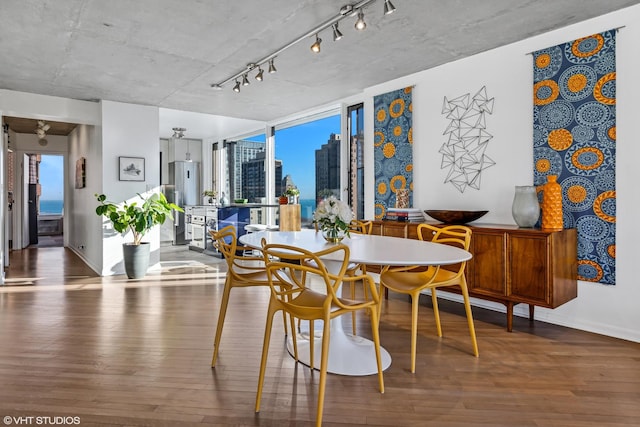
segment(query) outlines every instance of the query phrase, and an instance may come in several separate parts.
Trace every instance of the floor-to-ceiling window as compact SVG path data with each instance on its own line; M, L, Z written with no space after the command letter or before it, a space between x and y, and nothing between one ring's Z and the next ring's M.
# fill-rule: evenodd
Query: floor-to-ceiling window
M359 104L348 107L347 129L349 137L349 203L352 207L358 219L364 219L364 163L363 154L364 132L364 108L363 104Z
M225 196L230 201L245 199L251 203L266 203L266 176L267 166L265 134L264 133L222 142L225 153L226 175L222 187Z
M308 119L275 126L275 149L276 167L280 162L282 170L282 177L280 181L276 175L276 187L279 181L283 191L288 185L297 187L300 192L301 213L303 226L311 226L312 220L312 215L318 201L330 195L340 196L340 113L335 111L323 115L319 118L315 116Z

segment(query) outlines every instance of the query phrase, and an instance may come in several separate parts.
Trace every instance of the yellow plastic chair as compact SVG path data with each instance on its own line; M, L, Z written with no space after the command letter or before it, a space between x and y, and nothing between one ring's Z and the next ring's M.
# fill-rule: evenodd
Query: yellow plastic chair
M373 226L373 221L356 220L352 220L350 224L350 233L371 235ZM354 277L358 272L362 275L366 274L366 264L358 264L350 263L347 269L347 274ZM351 281L350 286L350 295L351 299L355 299L356 283ZM356 335L356 313L352 312L352 329L353 335ZM367 287L363 286L364 299L368 299Z
M384 387L378 328L378 315L380 300L375 284L370 276L345 276L349 262L349 248L345 245L335 245L321 252L313 253L303 249L279 244L267 244L263 241L263 252L271 294L265 331L255 410L259 413L273 319L276 312L280 311L298 319L309 320L313 332L313 320L323 320L323 329L316 425L321 426L322 419L330 335L330 320L342 315L359 310L367 310L371 317L371 324L378 374L380 392L384 394ZM365 281L372 296L372 300L360 301L340 298L337 294L340 285L353 281ZM328 271L320 257L331 256L334 270ZM324 294L307 286L312 278L318 286L324 284ZM313 357L314 351L313 338L310 342L310 366L313 370ZM294 358L298 360L297 342L293 340ZM336 268L336 259L340 259L340 267Z
M411 372L415 373L418 310L419 306L419 294L428 288L431 292L438 337L442 337L442 332L439 313L436 288L458 285L462 292L468 325L472 343L474 355L478 358L479 354L465 274L466 261L452 266L431 266L425 271L411 271L418 267L390 268L382 272L380 276L381 287L397 292L410 295L412 302L411 360ZM468 250L471 242L471 229L464 226L453 225L440 228L421 223L418 227L418 235L421 240L426 240L427 233L432 234L432 242L454 245Z
M373 221L355 220L354 218L349 225L349 232L357 234L371 234L373 226ZM346 274L350 276L362 275L366 275L366 265L364 264L348 263ZM355 299L356 288L357 282L350 282L350 295L351 299ZM356 312L352 312L352 329L353 335L356 335ZM367 294L368 294L366 284L363 288L364 298L368 299ZM315 224L316 233L319 231L317 224ZM298 329L300 329L300 319L298 319Z
M265 268L263 256L251 256L254 250L237 244L236 229L232 224L217 231L211 230L210 234L216 247L223 256L226 262L228 271L227 271L223 294L216 330L211 366L215 367L217 359L220 341L227 309L231 289L235 287L269 286ZM288 334L286 318L284 324L285 335ZM292 332L294 329L293 320L291 319Z

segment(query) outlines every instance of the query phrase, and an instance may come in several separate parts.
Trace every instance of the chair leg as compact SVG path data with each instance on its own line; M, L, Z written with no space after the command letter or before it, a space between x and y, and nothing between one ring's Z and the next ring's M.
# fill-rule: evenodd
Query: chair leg
M271 331L273 321L273 317L276 311L270 302L267 316L264 336L262 353L259 377L258 386L256 397L255 412L259 412L260 408L261 397L263 388L266 365L267 360L270 341Z
M479 353L475 331L474 323L472 315L471 307L469 298L468 289L466 282L463 277L463 279L460 284L463 296L470 336L471 337L474 354L477 357L479 357Z
M418 320L419 298L419 293L416 295L411 294L412 306L412 319L411 342L411 373L415 373L416 354L417 340L417 326Z
M314 360L315 348L314 350L315 339L314 320L310 320L309 323L310 330L309 333L309 350L310 354L309 357L310 363L310 367L313 371L314 367Z
M229 276L227 276L224 287L220 310L217 323L216 332L214 340L214 346L212 359L211 366L214 367L216 363L218 354L219 346L225 318L230 294L231 287L232 287Z
M320 375L316 421L316 427L321 427L322 423L323 410L325 389L326 383L327 369L329 348L330 330L330 321L327 319L324 320L322 344Z
M378 311L377 307L371 307L370 314L371 319L372 335L376 357L377 366L378 368L379 388L381 393L384 393L384 383L380 350L379 326Z
M295 320L293 316L289 314L290 323L292 334L292 341L294 352L294 358L296 362L299 360L298 357L297 336L297 332L295 328ZM286 316L286 313L283 309L283 316ZM286 336L285 339L286 341Z
M436 288L432 288L431 291L432 303L437 331L437 335L442 338L442 331L438 305L437 294Z

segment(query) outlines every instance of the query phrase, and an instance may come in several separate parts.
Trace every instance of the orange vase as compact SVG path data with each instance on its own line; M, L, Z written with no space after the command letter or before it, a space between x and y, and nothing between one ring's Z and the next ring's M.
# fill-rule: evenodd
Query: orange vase
M563 230L563 224L562 191L561 186L557 181L557 175L547 175L547 183L541 186L541 190L543 191L542 204L542 215L541 226L543 229L558 230Z

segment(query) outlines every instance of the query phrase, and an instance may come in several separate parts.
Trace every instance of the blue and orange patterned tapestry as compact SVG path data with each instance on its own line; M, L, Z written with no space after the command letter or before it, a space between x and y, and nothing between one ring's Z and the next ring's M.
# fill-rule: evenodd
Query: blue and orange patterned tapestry
M409 207L412 206L413 181L412 172L413 168L412 137L412 87L405 88L380 95L374 97L374 160L375 182L375 219L381 219L385 216L387 208L395 207L397 189L409 189Z
M576 228L578 233L578 279L614 285L615 281L616 192L615 186L616 112L616 62L615 58L616 30L611 30L545 49L533 52L534 84L533 90L534 110L534 184L539 185L545 184L547 175L557 175L562 188L564 221L564 228Z

